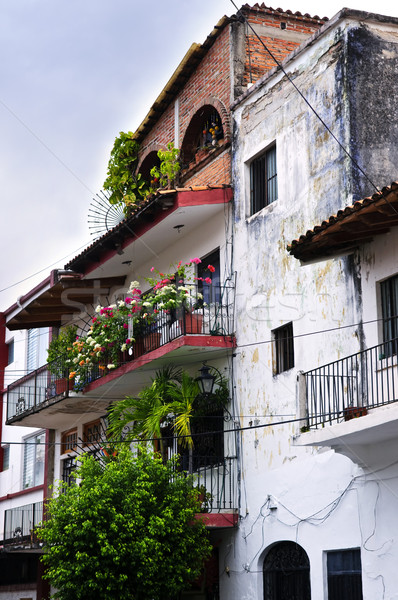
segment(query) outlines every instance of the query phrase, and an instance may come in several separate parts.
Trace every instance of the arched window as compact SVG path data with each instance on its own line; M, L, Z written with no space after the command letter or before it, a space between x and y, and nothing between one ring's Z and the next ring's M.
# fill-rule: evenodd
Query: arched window
M152 178L150 174L151 169L155 166L159 168L160 164L160 160L156 150L150 152L144 159L141 164L139 168L139 172L140 172L144 180L148 183L150 183Z
M279 543L271 548L265 557L263 567L264 595L264 600L311 600L310 579L310 568L308 556L302 547L293 542L286 541Z
M211 105L205 105L198 110L192 118L185 134L181 148L183 162L184 166L188 166L190 162L194 160L197 153L202 150L209 151L217 147L224 137L224 133L221 118L217 110Z

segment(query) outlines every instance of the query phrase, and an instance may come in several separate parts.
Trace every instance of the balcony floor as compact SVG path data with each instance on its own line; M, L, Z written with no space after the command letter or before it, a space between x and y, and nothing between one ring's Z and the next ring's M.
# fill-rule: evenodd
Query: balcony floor
M398 449L398 401L369 410L367 415L355 418L345 422L337 423L303 433L295 439L295 446L310 446L329 447L346 456L361 466L373 466L381 463L387 454L390 458Z
M200 365L202 361L212 361L225 356L233 351L236 344L235 338L231 336L197 335L186 335L175 339L164 345L124 364L86 386L82 392L70 392L66 395L56 396L7 420L7 424L19 424L24 426L66 430L75 425L77 419L81 420L84 414L92 420L103 416L112 402L123 398L127 395L135 396L145 386L149 384L157 371L167 364L174 363L182 367L189 368L190 364Z

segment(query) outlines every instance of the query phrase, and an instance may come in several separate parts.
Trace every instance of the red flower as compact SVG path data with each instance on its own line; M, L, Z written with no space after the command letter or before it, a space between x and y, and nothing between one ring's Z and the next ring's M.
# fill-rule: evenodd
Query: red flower
M214 273L215 271L215 267L209 264L208 267L207 267L210 272Z
M210 284L212 283L212 281L210 277L207 277L204 279L205 283Z

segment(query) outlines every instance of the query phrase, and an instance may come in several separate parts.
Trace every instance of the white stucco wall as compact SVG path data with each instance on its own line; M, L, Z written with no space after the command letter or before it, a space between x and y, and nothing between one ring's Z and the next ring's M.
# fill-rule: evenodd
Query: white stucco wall
M274 425L298 417L296 388L297 374L338 359L381 341L378 334L377 282L397 272L398 239L394 232L376 240L356 253L303 266L287 252L286 247L293 240L351 202L355 188L351 165L336 143L286 80L276 74L235 108L236 133L234 158L235 192L234 265L237 271L237 355L234 363L236 391L241 427L254 427L242 433L241 453L242 479L239 529L225 535L220 549L221 597L245 600L263 597L262 568L267 550L275 543L286 540L294 541L303 547L310 559L312 599L327 599L326 551L361 548L364 599L398 598L396 574L398 523L394 512L398 471L391 454L386 454L380 470L361 468L344 456L327 449L297 446L293 441L302 424ZM296 84L343 143L347 143L353 133L348 126L352 108L342 78L344 43L359 24L351 19L339 22L287 65ZM251 159L276 141L278 200L249 217L249 166ZM273 374L272 330L291 321L294 334L294 368L278 375ZM388 164L381 186L390 183L392 175Z

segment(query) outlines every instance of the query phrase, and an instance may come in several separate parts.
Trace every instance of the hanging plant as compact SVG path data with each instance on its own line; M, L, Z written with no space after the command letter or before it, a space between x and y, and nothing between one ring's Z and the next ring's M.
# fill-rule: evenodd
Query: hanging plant
M109 203L116 205L121 205L125 214L128 215L134 207L138 205L151 193L151 189L140 173L137 172L139 144L133 139L133 132L121 132L115 140L108 165L107 178L104 183L103 187L110 192Z
M159 167L153 167L150 172L153 182L154 187L167 187L171 190L172 185L175 184L177 176L180 170L179 155L181 150L174 148L174 144L171 142L167 144L167 150L158 150L158 156L161 162Z

